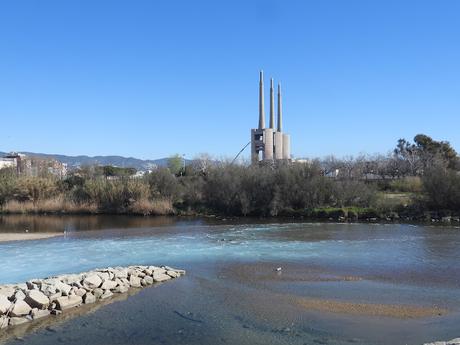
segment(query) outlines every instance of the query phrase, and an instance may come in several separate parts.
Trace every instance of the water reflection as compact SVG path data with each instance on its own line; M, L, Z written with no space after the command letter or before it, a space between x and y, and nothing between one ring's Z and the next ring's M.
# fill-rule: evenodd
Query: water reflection
M0 217L0 232L23 232L27 230L29 232L52 232L96 230L119 228L138 228L170 225L178 223L178 219L173 217L149 217L133 216L111 215L65 215L61 216L57 215L4 215Z

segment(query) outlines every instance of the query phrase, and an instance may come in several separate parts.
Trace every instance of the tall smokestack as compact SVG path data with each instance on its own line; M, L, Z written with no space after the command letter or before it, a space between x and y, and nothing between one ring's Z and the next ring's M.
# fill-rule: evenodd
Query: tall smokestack
M277 130L278 132L282 132L282 103L281 90L281 86L279 82L278 87L278 111L277 126Z
M271 78L270 83L270 123L269 127L272 129L275 129L275 123L274 116L275 118L274 111L275 113L274 106L274 83L273 78Z
M260 71L259 93L259 122L258 129L264 129L265 127L265 121L264 104L264 100L263 81L263 71Z

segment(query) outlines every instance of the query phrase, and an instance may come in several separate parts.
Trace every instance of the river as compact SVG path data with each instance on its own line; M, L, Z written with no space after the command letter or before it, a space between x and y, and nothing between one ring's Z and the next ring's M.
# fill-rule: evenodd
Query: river
M455 226L412 225L408 224L315 223L269 220L232 220L111 216L2 216L0 220L0 232L57 232L63 236L40 240L0 243L0 283L13 283L56 274L78 272L100 267L136 264L164 264L186 269L187 275L179 279L149 288L104 306L68 317L52 324L38 324L23 332L12 329L1 331L0 342L15 344L221 344L419 344L430 341L460 337L460 228Z

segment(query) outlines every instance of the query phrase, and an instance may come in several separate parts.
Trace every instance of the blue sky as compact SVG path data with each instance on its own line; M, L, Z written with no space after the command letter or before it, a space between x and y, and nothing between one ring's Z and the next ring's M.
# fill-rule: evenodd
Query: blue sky
M313 157L334 154L339 156L390 151L399 137L412 138L420 132L437 139L450 141L460 152L460 1L387 0L245 1L155 1L75 0L0 1L0 151L13 150L68 154L108 155L112 154L145 158L157 158L179 153L192 157L204 151L218 157L232 157L250 140L250 129L257 126L258 98L258 71L263 68L266 79L266 101L268 101L268 79L271 75L284 86L284 128L292 136L292 153L298 157Z

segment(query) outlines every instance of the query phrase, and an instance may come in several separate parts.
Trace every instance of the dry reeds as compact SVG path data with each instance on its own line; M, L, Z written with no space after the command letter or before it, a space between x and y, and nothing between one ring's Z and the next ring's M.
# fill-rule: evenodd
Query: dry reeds
M95 204L77 204L62 197L54 197L56 198L39 200L35 202L27 201L22 202L15 200L10 200L3 206L2 211L3 213L18 214L37 213L35 214L54 213L65 213L72 214L97 213L98 210Z
M90 203L78 204L72 201L66 200L61 197L55 197L57 198L41 200L36 202L28 201L22 202L14 200L8 201L3 207L1 211L5 214L96 214L102 212L95 203ZM136 201L132 201L131 205L123 210L119 210L115 213L125 214L148 215L173 215L175 212L172 202L168 199L163 199L151 200L145 198Z
M173 206L171 200L167 199L158 199L154 200L144 199L136 201L130 206L129 213L143 215L174 215L175 211Z

